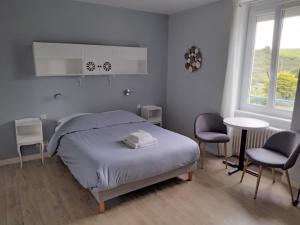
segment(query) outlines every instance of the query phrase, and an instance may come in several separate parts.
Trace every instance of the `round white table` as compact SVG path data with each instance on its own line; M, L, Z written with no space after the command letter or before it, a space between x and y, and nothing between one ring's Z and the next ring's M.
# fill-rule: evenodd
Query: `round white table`
M266 122L261 120L251 118L243 117L231 117L229 118L225 118L223 121L226 126L240 129L242 130L240 146L239 160L238 164L230 162L228 162L228 165L235 168L234 170L229 172L229 176L235 173L244 169L244 161L246 145L247 134L248 130L256 130L263 129L269 127L269 123ZM257 175L256 173L250 170L247 170L247 172L253 175Z

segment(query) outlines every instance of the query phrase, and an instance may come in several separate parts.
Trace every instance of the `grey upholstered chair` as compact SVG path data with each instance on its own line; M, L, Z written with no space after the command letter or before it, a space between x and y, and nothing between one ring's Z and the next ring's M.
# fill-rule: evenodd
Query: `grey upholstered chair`
M197 116L195 121L194 128L194 133L195 137L199 142L201 166L202 170L204 168L205 150L205 143L216 143L218 147L218 155L219 153L219 143L224 143L224 150L226 169L227 167L227 144L230 140L229 136L227 134L227 128L224 124L223 122L223 118L218 114L212 113L205 113Z
M289 176L288 169L294 166L300 152L300 135L294 132L288 131L283 131L275 134L270 137L262 148L255 148L246 150L246 155L247 157L242 175L240 183L242 182L245 173L249 162L249 160L255 164L259 165L259 171L254 198L256 199L259 185L263 168L263 167L267 167L272 168L273 180L273 184L275 181L275 168L279 168L284 170L286 175L289 188L292 200L293 202L293 194Z

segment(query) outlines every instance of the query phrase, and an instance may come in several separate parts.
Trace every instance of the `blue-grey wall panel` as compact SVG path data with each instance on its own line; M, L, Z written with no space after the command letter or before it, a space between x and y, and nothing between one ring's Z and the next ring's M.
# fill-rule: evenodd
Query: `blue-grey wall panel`
M48 139L53 131L53 120L73 113L84 112L98 112L117 109L124 109L135 111L137 104L154 104L165 105L165 94L167 63L168 20L167 16L116 8L93 4L87 4L69 0L1 0L0 5L0 133L0 159L16 157L15 136L12 120L27 117L38 117L42 113L48 113L48 119L44 127L45 135ZM78 87L76 78L57 77L38 78L34 76L33 59L31 46L34 41L93 44L127 46L139 46L148 48L148 67L149 75L121 75L111 78L111 88L106 77L89 77L83 80L82 87ZM131 88L133 92L131 96L125 97L122 92L126 88ZM57 92L62 93L63 97L55 101L52 96Z
M230 33L233 9L231 0L224 0L212 4L183 12L172 15L169 19L168 65L167 88L167 126L171 129L192 137L193 137L193 126L194 120L197 114L205 112L220 112L226 69L229 39ZM184 68L185 63L184 52L193 45L198 46L202 52L203 60L203 64L201 69L194 73L190 73Z

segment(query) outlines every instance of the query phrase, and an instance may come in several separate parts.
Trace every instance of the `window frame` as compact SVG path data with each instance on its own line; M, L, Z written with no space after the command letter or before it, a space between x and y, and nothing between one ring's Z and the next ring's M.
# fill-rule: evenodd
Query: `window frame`
M243 76L241 80L242 81L240 94L240 110L242 110L256 113L284 118L291 119L293 111L291 111L280 109L274 107L274 103L276 91L276 86L278 63L280 44L281 39L283 22L286 10L300 6L300 2L288 3L284 4L279 2L272 4L260 5L256 6L254 5L250 6L249 11L248 23L245 47L244 62L242 72ZM270 82L267 105L265 106L254 105L249 103L248 102L250 91L251 79L252 71L254 60L254 55L255 51L254 49L256 33L256 27L258 18L270 16L274 17L274 25L272 45L271 62L269 74L270 74ZM300 9L299 14L300 16Z

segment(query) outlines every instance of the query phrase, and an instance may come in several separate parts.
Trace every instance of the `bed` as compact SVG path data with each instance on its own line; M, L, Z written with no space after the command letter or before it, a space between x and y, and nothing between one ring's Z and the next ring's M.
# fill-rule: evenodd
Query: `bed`
M196 169L199 156L199 152L197 143L189 138L154 125L140 117L130 112L120 110L101 113L77 115L61 123L49 142L47 149L50 156L58 155L69 169L72 174L83 187L90 190L93 195L99 203L99 213L105 212L105 201L121 195L186 173L188 174L188 180L192 180L192 172ZM138 149L132 149L127 146L121 141L130 133L141 129L147 131L154 137L158 139L158 143L154 145Z

